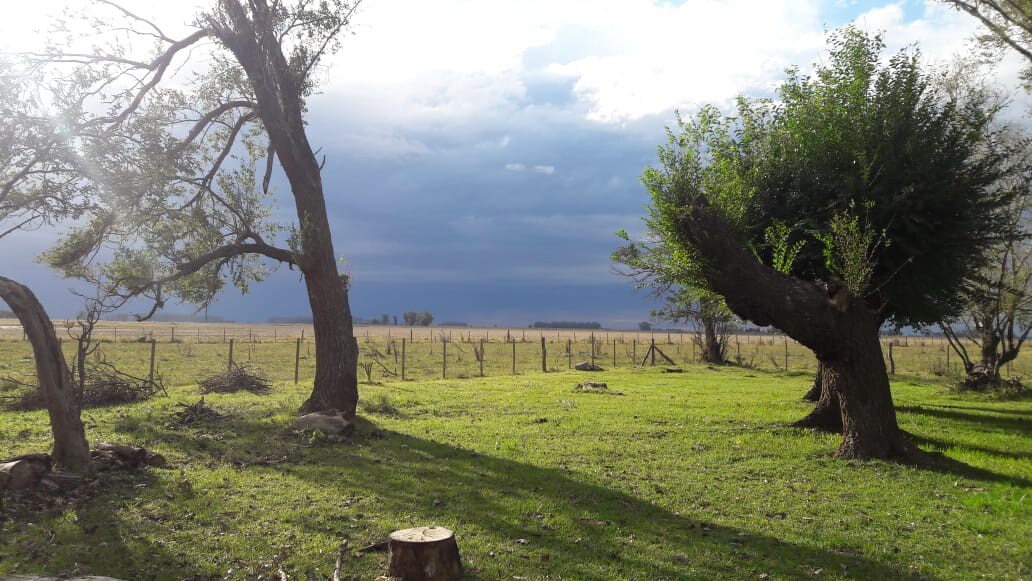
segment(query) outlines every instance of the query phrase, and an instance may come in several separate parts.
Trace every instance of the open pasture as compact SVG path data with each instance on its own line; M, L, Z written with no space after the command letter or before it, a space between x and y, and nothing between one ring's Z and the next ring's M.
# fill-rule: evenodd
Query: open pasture
M454 380L391 381L362 387L359 431L343 444L294 434L288 429L309 387L280 381L270 395L208 394L207 403L230 418L183 427L169 423L178 403L193 403L201 396L187 376L165 396L142 403L83 411L90 441L134 442L167 455L172 468L103 477L91 501L53 500L40 505L8 502L0 529L0 572L102 573L123 578L270 578L278 556L292 578L330 574L339 541L348 538L352 551L380 540L391 530L432 522L455 530L470 578L666 579L689 578L885 578L903 576L963 579L977 577L1021 579L1030 576L1032 520L1028 494L1032 480L1032 404L950 394L942 385L905 378L893 384L901 424L926 450L943 452L941 468L927 469L882 462L850 463L828 458L839 437L783 427L809 409L799 398L810 382L809 374L689 365L681 375L628 367L599 373L555 372ZM45 412L0 412L0 438L6 455L48 449L50 437ZM348 553L343 573L367 580L382 571L385 553ZM574 392L574 386L587 379L604 381L622 396Z

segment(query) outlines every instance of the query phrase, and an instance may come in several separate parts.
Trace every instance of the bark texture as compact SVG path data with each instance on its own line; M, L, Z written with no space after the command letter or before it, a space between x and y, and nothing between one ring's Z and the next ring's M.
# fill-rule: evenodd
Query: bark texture
M703 321L703 333L702 360L707 363L720 364L724 363L723 351L716 327L716 322L710 318L706 317Z
M453 580L462 576L463 570L457 544L453 533L448 528L430 526L405 529L391 533L388 543L389 555L389 566L387 576L405 581L440 580Z
M45 310L29 288L10 279L0 276L0 297L17 316L33 349L38 381L47 406L54 439L52 458L55 464L63 470L82 474L88 471L90 462L89 448L80 415L80 409L72 378L51 321Z
M805 400L817 402L814 409L805 417L791 424L793 427L810 428L831 433L842 433L842 415L838 395L833 391L825 387L826 383L824 365L819 361L813 387L804 397ZM810 400L814 395L817 400Z
M865 302L839 287L825 288L816 284L782 274L760 263L737 242L737 237L728 225L700 199L682 216L678 229L685 242L695 247L707 262L707 277L714 290L724 296L728 307L740 317L761 326L774 326L814 352L821 364L821 380L826 390L837 396L841 415L843 440L835 455L849 459L894 458L915 459L919 453L898 427L878 335L879 319Z
M297 263L304 277L313 319L316 354L316 371L313 392L301 409L303 413L336 409L348 416L354 415L358 399L357 363L358 351L348 299L347 281L338 273L326 208L319 164L305 132L304 119L303 81L285 56L271 24L275 16L265 0L250 1L251 14L236 0L220 0L229 22L210 21L212 32L234 55L246 73L255 93L259 114L268 134L271 151L278 156L294 197L300 232L300 254Z

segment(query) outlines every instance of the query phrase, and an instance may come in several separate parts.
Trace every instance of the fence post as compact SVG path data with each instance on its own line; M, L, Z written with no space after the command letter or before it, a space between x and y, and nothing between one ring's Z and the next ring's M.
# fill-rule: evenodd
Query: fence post
M151 342L150 356L150 360L148 380L150 386L153 387L154 383L155 362L156 346L156 340L152 339Z
M636 353L636 345L637 341L636 336L632 341L632 364L635 365L637 364Z
M175 343L175 326L172 326L171 329L171 336L170 341L171 343Z
M299 337L296 341L295 363L294 378L294 382L296 385L299 381L299 364L300 354L301 340Z
M596 355L595 350L595 346L594 335L592 332L591 337L591 366L594 370L595 364L595 357Z
M404 382L405 379L406 365L406 339L402 336L401 345L401 378Z
M447 342L442 334L442 339L441 343L442 347L442 379L446 379L447 363Z
M615 368L617 365L617 343L616 339L613 339L613 367Z
M228 365L227 370L232 371L233 366L234 338L229 338L229 346Z
M547 372L546 351L546 346L545 339L543 336L540 338L541 344L541 354L542 372Z
M512 374L516 376L516 344L515 340L511 341L512 349Z
M568 368L572 368L572 341L569 337L568 340Z
M651 356L650 365L654 367L655 365L655 340L653 335L650 341L650 352Z
M484 378L484 360L486 356L486 352L484 346L484 339L480 338L480 359L479 363L480 369L480 376Z

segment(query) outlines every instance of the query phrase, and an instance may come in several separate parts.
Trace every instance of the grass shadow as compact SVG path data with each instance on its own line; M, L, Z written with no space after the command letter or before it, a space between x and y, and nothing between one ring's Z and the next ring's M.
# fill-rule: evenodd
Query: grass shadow
M1015 417L1002 417L985 414L963 412L952 409L915 405L896 405L896 413L910 413L969 423L994 429L1017 432L1025 436L1032 435L1032 423L1021 416Z

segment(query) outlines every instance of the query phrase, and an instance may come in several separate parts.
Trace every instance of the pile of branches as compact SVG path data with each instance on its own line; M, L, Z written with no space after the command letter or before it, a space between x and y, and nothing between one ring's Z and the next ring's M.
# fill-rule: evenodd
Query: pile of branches
M202 394L215 393L233 393L241 391L247 391L257 394L268 393L272 388L271 383L261 368L240 366L234 364L229 370L198 381L200 389Z
M160 393L167 395L167 389L161 376L156 374L153 379L136 377L118 370L109 364L99 364L90 367L84 381L79 384L78 398L81 408L115 405L139 402L149 399ZM13 409L26 411L46 408L46 399L37 385L26 383L21 384L31 389L10 405Z
M184 409L174 413L170 424L177 426L185 426L210 421L216 421L224 419L230 416L218 412L206 405L203 396L197 403L191 404L177 403L176 405Z
M130 375L108 366L92 368L86 378L80 396L80 403L82 407L104 406L138 402L151 398L160 393L167 394L167 390L161 377L156 375L154 379L140 378Z

